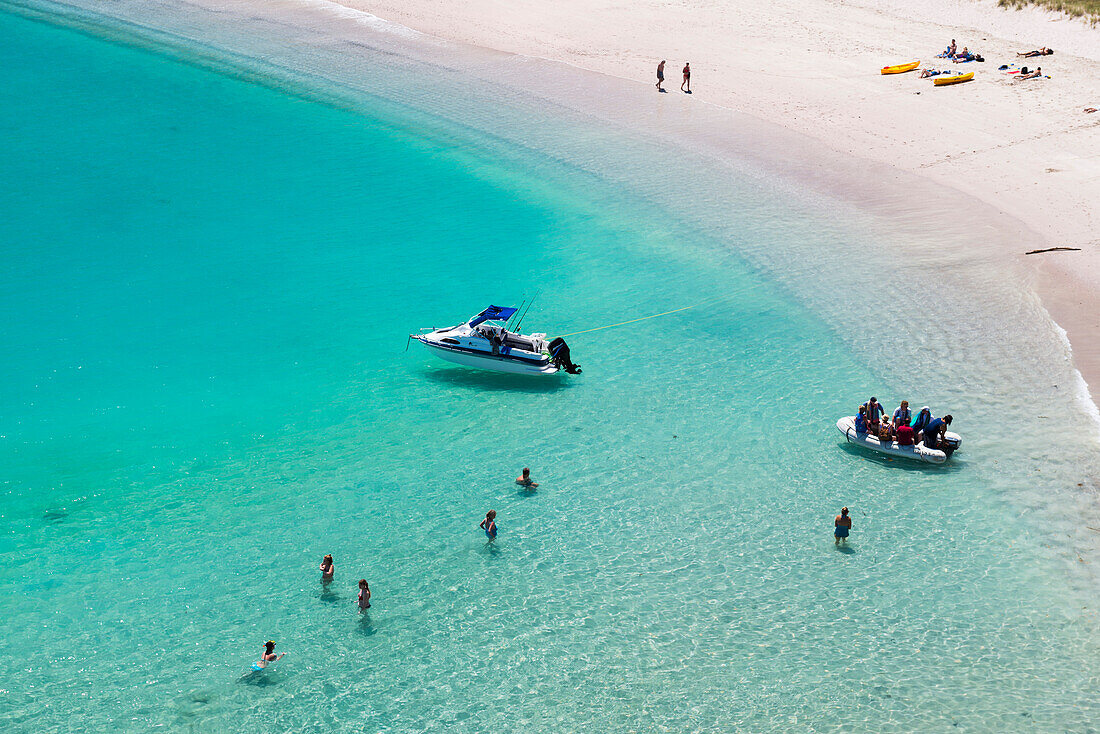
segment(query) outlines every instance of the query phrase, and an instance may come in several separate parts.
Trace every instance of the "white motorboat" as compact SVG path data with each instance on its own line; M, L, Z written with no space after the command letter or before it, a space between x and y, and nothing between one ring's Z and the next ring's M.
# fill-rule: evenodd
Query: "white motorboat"
M453 327L427 330L409 336L425 346L435 355L453 363L473 368L518 374L541 375L552 375L562 371L572 374L579 374L582 370L570 360L569 348L562 339L558 338L548 342L544 333L534 333L526 335L508 330L508 322L517 312L517 308L490 306L468 321Z
M877 437L868 433L857 433L855 429L855 416L841 417L837 422L837 429L851 442L880 453L937 464L943 464L949 457L949 453L942 450L928 448L920 441L916 445L902 446L895 441L883 442ZM953 451L958 449L961 444L961 438L957 433L946 432L944 436L945 441L951 445Z

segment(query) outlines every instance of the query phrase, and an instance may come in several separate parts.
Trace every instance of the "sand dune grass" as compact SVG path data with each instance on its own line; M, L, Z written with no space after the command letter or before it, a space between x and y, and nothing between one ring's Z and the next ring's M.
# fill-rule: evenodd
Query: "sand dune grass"
M1100 22L1100 0L999 0L999 4L1003 7L1021 7L1027 5L1034 5L1064 13L1071 16L1084 17L1094 24Z

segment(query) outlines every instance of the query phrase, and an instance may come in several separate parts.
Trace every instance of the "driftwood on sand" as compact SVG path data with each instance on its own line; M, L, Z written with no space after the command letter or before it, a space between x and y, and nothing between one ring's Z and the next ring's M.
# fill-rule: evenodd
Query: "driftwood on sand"
M1038 254L1042 253L1060 251L1080 251L1082 248L1066 247L1052 247L1050 248L1040 249L1029 251L1024 254L1029 255Z

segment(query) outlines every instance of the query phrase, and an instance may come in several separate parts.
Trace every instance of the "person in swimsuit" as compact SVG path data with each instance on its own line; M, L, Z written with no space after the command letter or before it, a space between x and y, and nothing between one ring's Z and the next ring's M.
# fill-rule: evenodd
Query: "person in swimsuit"
M1017 56L1028 58L1050 55L1054 53L1053 50L1046 47L1043 47L1039 49L1026 52L1018 52Z
M537 488L538 484L531 479L530 474L530 468L524 467L522 471L522 475L516 479L516 484L532 489Z
M681 86L681 90L691 94L690 81L691 72L689 63L685 62L682 73L683 73L683 81Z
M495 510L488 511L484 520L479 525L484 531L486 536L490 542L494 541L497 535L497 527L495 522L496 512Z
M358 605L361 613L363 612L371 607L370 600L371 594L368 582L364 579L360 579L359 584Z
M664 70L666 62L667 61L663 60L658 64L656 73L657 77L656 87L660 92L664 92L662 86L664 79Z
M836 516L834 522L834 544L839 545L843 539L846 545L852 524L848 508L843 506L840 515Z
M332 581L334 577L334 564L332 555L325 555L320 565L320 569L322 576L322 582L326 583Z
M1019 80L1037 78L1042 76L1042 72L1041 67L1037 67L1035 70L1029 73L1021 73L1014 78L1014 82Z
M261 655L261 659L254 665L254 669L261 669L265 668L272 663L276 662L282 658L286 653L276 655L274 652L275 642L273 641L267 641L265 644L265 652Z

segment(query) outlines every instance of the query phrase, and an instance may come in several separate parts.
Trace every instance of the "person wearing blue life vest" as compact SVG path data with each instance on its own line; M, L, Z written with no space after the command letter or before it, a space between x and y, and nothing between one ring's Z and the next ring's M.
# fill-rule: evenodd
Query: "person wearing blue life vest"
M921 433L924 429L933 419L929 406L924 406L913 421L912 426L914 433L914 441L921 441Z
M495 522L496 512L495 510L488 511L484 520L478 526L484 530L486 536L490 542L494 541L497 535L497 527Z
M868 431L866 416L866 406L862 404L859 408L858 414L855 419L855 430L857 434L866 434Z
M932 420L924 429L924 436L923 441L925 447L930 449L947 448L944 443L944 435L948 427L952 421L952 415L946 415L942 418L937 418Z

